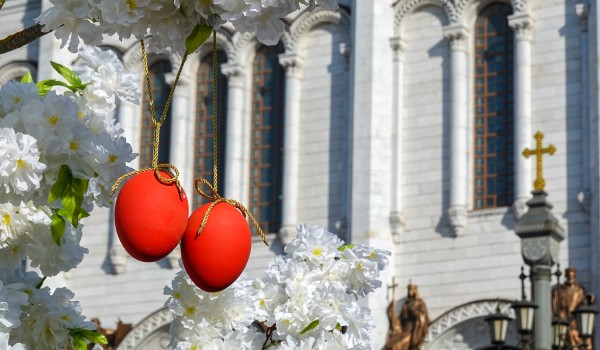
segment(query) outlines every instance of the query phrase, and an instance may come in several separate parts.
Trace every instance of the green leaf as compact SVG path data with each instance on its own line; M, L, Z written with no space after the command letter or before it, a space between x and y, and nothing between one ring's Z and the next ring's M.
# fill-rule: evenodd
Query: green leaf
M80 208L79 216L79 220L81 220L82 219L90 216L90 214L84 210L85 209Z
M204 25L200 25L198 24L192 31L186 39L185 43L187 52L190 53L194 52L198 48L209 38L212 33L213 29L212 27Z
M88 184L88 180L75 178L67 165L61 165L56 183L52 187L49 195L48 202L52 202L61 198L62 208L56 212L66 219L75 227L77 227L80 219L89 215L81 207L85 193L87 192Z
M317 319L313 321L303 329L302 330L300 333L301 334L303 334L311 330L316 328L319 324L321 322Z
M81 80L77 74L70 69L58 63L51 61L50 62L50 63L55 70L62 76L65 78L68 83L75 87L77 87L81 85L82 84Z
M73 336L73 342L75 350L87 350L87 344L85 340L79 336Z
M338 250L338 251L343 252L346 248L351 249L355 247L355 244L353 244L349 243L351 244L346 244L339 247Z
M51 227L51 231L54 242L59 246L61 245L60 242L64 234L66 224L64 219L61 215L53 214L51 220L52 218Z
M27 72L21 79L20 83L22 84L27 83L33 83L33 79L31 73L29 72Z
M70 329L69 334L73 339L73 343L75 347L75 350L87 350L87 342L95 343L100 344L108 344L107 339L103 335L98 332L90 330L83 328L77 328L75 329Z
M62 86L69 89L73 91L76 91L76 89L61 81L56 80L52 79L47 79L49 80L43 80L37 83L38 91L39 95L41 96L45 96L45 95L48 91L52 89L53 86Z

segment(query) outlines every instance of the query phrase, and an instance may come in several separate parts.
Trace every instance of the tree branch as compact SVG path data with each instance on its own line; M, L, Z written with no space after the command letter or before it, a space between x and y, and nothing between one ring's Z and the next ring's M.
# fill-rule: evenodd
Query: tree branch
M5 0L0 0L0 10L2 8L5 2Z
M43 32L41 24L37 24L21 31L8 36L0 41L0 54L2 54L15 50L32 42L44 36L48 32ZM0 8L4 1L6 0L0 0Z

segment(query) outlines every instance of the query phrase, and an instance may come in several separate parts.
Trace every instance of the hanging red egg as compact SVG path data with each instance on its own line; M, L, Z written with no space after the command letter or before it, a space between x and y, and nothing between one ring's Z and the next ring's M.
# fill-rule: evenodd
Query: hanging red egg
M242 213L233 206L227 203L221 202L214 207L209 214L208 220L201 233L197 234L203 218L211 203L206 204L196 209L189 219L187 227L181 243L181 254L185 270L194 283L201 289L208 292L215 292L225 289L237 279L243 271L249 259L251 248L251 234L248 223Z
M114 216L117 234L125 250L135 259L145 262L152 262L160 260L169 254L180 242L186 227L189 210L187 198L183 191L181 196L175 183L165 184L157 178L154 171L150 170L135 175L126 182L117 196ZM168 179L172 178L170 173L161 171L161 175Z

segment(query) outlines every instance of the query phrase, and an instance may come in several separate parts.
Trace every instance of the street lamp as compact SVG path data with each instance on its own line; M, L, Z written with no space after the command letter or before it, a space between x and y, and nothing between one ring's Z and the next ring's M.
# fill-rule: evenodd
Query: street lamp
M528 276L525 275L523 266L521 268L521 273L519 277L521 280L522 297L520 301L516 301L512 303L511 308L513 308L515 312L516 318L517 330L520 336L520 341L523 349L528 349L530 337L533 331L533 324L535 311L538 307L537 305L527 300L525 292L525 288L524 281Z
M552 323L553 333L553 347L556 349L564 349L566 345L566 336L569 324L569 322L559 317L553 319Z
M508 324L512 319L508 316L500 311L499 304L496 309L496 312L485 319L489 327L491 340L492 344L496 345L499 350L505 342L508 328Z
M577 307L573 312L575 318L576 318L579 335L583 338L584 344L587 344L587 339L591 337L593 332L595 321L595 317L598 312L591 304L593 296L588 295L584 300L582 304Z

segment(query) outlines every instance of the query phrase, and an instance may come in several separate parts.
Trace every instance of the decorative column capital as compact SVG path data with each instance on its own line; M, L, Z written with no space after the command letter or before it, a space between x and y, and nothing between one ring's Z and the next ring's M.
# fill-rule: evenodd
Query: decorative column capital
M467 47L467 40L469 35L469 31L466 26L460 25L448 25L443 28L444 36L448 39L450 43L450 47L451 51L466 51Z
M289 77L301 78L301 74L303 63L303 59L300 55L293 53L284 53L279 55L279 63L285 67L288 78Z
M174 91L174 95L183 96L189 96L188 89L187 89L190 85L190 80L185 77L181 74L177 83L177 86ZM171 86L173 86L175 80L176 74L174 73L169 73L165 74L165 82Z
M455 237L464 235L467 224L467 210L464 206L460 206L452 206L448 209L447 213L450 227Z
M229 86L242 88L244 84L244 78L245 76L243 68L240 64L236 63L225 63L221 65L221 70L223 74L227 77Z
M393 243L401 243L403 240L403 235L405 227L405 218L401 212L394 211L390 213L389 220L390 228L392 236Z
M119 242L113 242L113 245L109 251L109 261L112 266L114 274L119 275L126 273L127 269L127 264L129 256L125 250Z
M587 32L588 30L588 16L589 8L588 4L584 3L577 3L575 6L576 14L580 17L581 21L581 28L582 32Z
M404 55L404 51L406 47L406 43L405 42L401 37L397 36L393 37L392 36L389 40L390 46L393 52L393 57L394 61L399 61L403 59Z
M295 238L297 234L297 230L295 226L291 225L285 225L280 228L278 233L279 237L280 240L283 246L287 245L288 244Z
M339 51L343 58L344 58L345 68L348 69L351 53L351 46L346 42L341 42L339 45Z
M514 30L516 40L521 41L532 41L532 33L535 22L532 16L526 13L519 13L508 16L508 20L509 26Z

